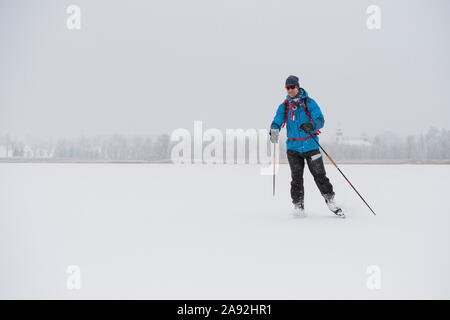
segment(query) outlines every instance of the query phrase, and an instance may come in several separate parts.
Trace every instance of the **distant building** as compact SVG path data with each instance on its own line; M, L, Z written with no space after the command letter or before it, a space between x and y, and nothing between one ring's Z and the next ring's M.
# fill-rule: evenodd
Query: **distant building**
M341 128L338 128L336 132L336 135L335 140L337 144L349 145L360 146L371 146L371 143L370 143L365 135L364 134L363 139L350 139L345 137Z
M21 143L17 144L12 144L7 147L6 145L0 145L0 158L13 158L11 157L28 158L47 157L51 154L46 150L37 150L37 152L33 151L33 149L28 145Z

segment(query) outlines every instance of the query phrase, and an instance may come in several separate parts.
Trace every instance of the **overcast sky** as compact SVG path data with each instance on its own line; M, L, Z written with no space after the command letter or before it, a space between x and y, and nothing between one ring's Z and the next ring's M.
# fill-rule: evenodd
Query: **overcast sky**
M112 133L133 134L171 133L176 128L193 129L193 120L203 120L203 128L268 128L277 107L285 97L284 80L290 74L298 75L301 84L318 103L325 117L324 137L334 135L339 125L348 136L358 136L364 132L371 135L389 130L401 135L425 132L431 125L450 130L450 45L450 1L360 1L263 1L259 0L119 1L50 0L32 1L0 0L0 135L40 137L71 137ZM366 27L367 7L373 3L381 8L381 30L370 30ZM66 7L76 3L81 9L81 30L68 30Z

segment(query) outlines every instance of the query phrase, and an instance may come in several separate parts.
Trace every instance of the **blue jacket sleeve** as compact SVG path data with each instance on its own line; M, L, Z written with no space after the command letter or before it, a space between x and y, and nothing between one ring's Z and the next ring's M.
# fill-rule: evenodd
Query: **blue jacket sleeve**
M310 113L314 127L314 130L318 130L324 127L324 117L319 106L318 105L313 99L310 99L308 105L308 109Z
M284 104L280 104L276 112L275 116L271 124L270 128L272 129L276 129L281 130L281 126L283 125L284 121Z

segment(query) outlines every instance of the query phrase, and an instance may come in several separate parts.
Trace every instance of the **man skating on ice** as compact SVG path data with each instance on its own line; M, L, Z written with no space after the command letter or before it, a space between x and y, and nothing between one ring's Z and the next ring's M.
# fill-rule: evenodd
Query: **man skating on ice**
M319 143L318 137L319 131L324 125L324 117L319 107L315 101L309 97L306 91L300 86L298 77L291 75L286 79L285 86L288 94L285 100L278 108L275 116L271 124L270 139L272 143L278 142L280 129L286 125L287 135L286 145L288 160L291 172L291 196L294 207L293 215L300 216L305 216L304 203L304 197L303 174L305 160L317 186L330 210L339 217L345 217L342 211L336 204L334 200L335 195L332 185L327 177L321 153L318 145L311 137L312 134Z

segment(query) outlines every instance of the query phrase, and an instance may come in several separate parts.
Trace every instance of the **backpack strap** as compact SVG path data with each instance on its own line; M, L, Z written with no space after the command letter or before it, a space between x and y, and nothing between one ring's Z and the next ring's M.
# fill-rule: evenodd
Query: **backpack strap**
M284 104L284 122L282 126L282 128L284 127L287 121L289 105L289 103L288 99L285 99ZM305 97L303 100L302 106L310 121L312 122L312 118L308 109L307 104L309 97ZM289 139L294 140L301 140L309 138L309 137L298 139L293 139L288 137ZM314 134L316 135L321 133L320 130L316 130L316 131Z
M309 118L312 123L312 118L309 111L307 106L307 102L309 98L305 97L303 100L303 103L301 104L305 112ZM311 136L306 137L302 138L292 138L288 136L286 137L290 140L297 141L309 139ZM316 130L317 131L311 134L316 136L322 132L320 130ZM286 104L285 105L285 123L287 118ZM284 124L283 125L284 127Z
M289 103L287 99L285 99L284 104L284 124L283 122L282 128L284 127L287 121L288 113Z
M309 98L305 97L303 100L303 102L302 106L305 112L309 118L309 119L312 123L312 118L309 111L307 107L307 99Z

